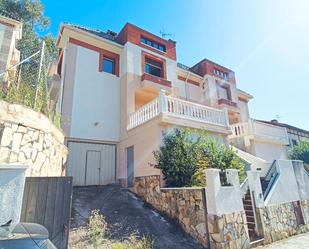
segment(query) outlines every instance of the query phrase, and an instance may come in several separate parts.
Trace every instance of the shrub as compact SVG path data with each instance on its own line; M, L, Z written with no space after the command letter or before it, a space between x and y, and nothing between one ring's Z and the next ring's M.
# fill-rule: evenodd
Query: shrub
M304 163L309 164L309 142L307 142L301 141L300 143L294 146L291 150L289 155L292 160L302 160Z
M101 214L100 214L99 210L96 209L91 211L91 214L89 218L89 235L92 242L94 248L99 248L99 246L104 242L102 241L106 238L107 232L107 224L103 215Z
M211 138L203 130L175 129L171 132L163 134L163 142L158 151L154 152L156 163L155 167L161 170L168 187L202 186L205 186L206 182L204 171L207 168L218 168L223 171L228 168L235 168L240 169L242 174L244 171L244 167L240 160L237 156L235 152L230 149L223 144L219 144L215 139Z
M154 241L151 239L144 236L139 240L137 239L135 235L131 235L127 241L121 242L116 242L112 244L112 249L153 249L154 247Z

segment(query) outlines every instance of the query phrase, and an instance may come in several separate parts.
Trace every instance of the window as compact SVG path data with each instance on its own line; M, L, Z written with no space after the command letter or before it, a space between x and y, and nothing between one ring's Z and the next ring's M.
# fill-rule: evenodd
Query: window
M228 100L229 98L228 89L225 87L219 86L219 97L220 99L224 99Z
M214 69L213 72L214 74L226 80L228 80L228 73L226 73L216 69Z
M145 57L145 72L148 74L154 75L155 76L164 78L163 77L163 64L160 62L153 60L149 58Z
M104 57L103 60L103 71L108 73L115 74L115 63L114 59L109 59L111 58Z
M166 52L166 46L162 44L160 44L156 42L142 36L140 40L141 42L142 43L152 47L159 50L163 52Z

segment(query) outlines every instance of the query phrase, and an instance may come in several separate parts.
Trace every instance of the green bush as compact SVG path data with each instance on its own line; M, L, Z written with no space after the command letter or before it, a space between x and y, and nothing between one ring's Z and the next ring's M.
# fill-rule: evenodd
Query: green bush
M155 168L161 169L167 186L172 187L201 186L205 186L206 182L204 171L207 168L217 168L223 171L229 168L233 168L240 169L241 173L241 178L243 178L244 166L234 151L223 144L218 143L215 139L209 137L206 132L202 130L182 129L175 129L171 132L163 134L163 142L158 151L153 152L156 162ZM226 179L223 178L223 184L226 184Z
M300 143L294 146L291 150L289 155L291 160L302 160L305 164L309 164L309 142L307 142L301 141Z
M89 232L90 238L92 242L94 248L100 248L100 246L103 242L107 235L107 224L103 215L101 214L100 214L99 210L96 209L91 211L91 214L89 218Z
M127 241L121 242L116 242L112 244L112 249L153 249L154 247L154 242L152 239L145 237L143 237L139 240L137 239L135 235L131 235L129 239Z

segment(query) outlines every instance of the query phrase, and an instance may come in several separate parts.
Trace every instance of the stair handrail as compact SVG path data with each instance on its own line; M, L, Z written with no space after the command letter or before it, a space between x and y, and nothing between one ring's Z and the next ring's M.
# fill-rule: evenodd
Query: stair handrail
M244 181L241 183L240 187L242 196L244 197L247 192L249 189L249 184L248 177L246 177Z
M265 180L269 181L269 182L266 189L264 193L264 199L265 201L267 197L274 184L278 178L279 174L279 173L276 166L277 162L275 159L270 169L266 175Z
M276 170L276 160L274 160L266 174L264 178L266 181L269 181L271 178L273 174Z

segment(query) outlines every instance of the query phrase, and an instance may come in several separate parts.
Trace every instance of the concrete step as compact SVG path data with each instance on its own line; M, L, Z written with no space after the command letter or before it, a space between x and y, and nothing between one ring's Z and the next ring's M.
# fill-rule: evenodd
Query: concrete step
M255 216L248 216L247 214L246 219L247 217L247 222L255 222L254 217Z
M247 222L248 229L253 229L254 231L255 227L255 223L253 222Z
M252 204L248 205L244 205L244 209L247 210L253 210Z
M249 200L244 199L246 200L243 201L244 205L252 205L252 203L251 199Z
M254 216L253 210L245 210L246 215L249 216Z
M261 238L257 237L251 241L250 244L251 248L257 247L258 246L262 246L264 243L264 238Z

